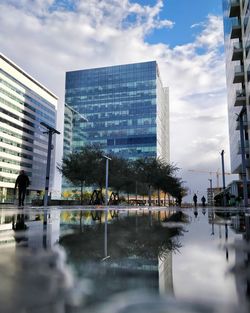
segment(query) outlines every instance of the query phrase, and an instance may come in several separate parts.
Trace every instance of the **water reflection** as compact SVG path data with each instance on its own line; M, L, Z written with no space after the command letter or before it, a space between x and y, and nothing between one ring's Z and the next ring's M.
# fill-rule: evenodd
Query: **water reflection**
M233 222L232 226L238 233L242 234L242 238L238 238L232 246L235 250L236 257L235 260L235 264L232 268L232 272L235 275L236 287L240 303L245 304L249 312L250 308L250 214L238 214L233 217Z
M70 293L74 288L73 276L70 271L70 269L66 264L66 257L62 249L58 249L55 244L59 237L59 233L55 231L57 227L57 223L54 213L50 212L47 217L48 223L44 229L43 214L20 214L19 212L11 214L6 211L2 211L0 217L0 277L1 281L0 288L0 294L1 312L6 313L20 312L45 313L64 313L67 306L72 309L74 305L74 300Z
M196 207L194 210L194 215L196 219L198 216L198 209Z
M60 229L60 211L50 211L49 213L41 214L13 214L11 218L12 220L12 228L15 233L13 235L16 241L20 245L24 245L28 248L33 249L43 249L51 248L59 241ZM46 223L43 222L46 220Z
M106 312L166 312L165 307L171 308L171 312L236 312L235 307L240 305L240 312L248 312L250 296L250 264L250 226L249 213L233 210L229 212L211 208L197 208L183 211L138 209L134 210L109 210L105 220L105 210L73 210L61 211L56 209L45 211L19 211L9 212L2 209L0 217L0 280L9 288L0 287L0 301L8 312L14 312L18 306L25 311L29 302L28 292L34 289L38 293L32 300L34 305L36 298L38 306L46 302L46 295L49 290L48 299L53 299L60 309L46 307L43 312L91 312L95 313ZM9 304L8 299L16 299L17 306ZM63 288L60 287L60 278L64 283Z
M113 294L114 291L119 292L126 291L131 289L146 288L157 293L173 293L172 268L172 252L181 246L176 236L181 235L182 229L178 227L172 228L167 228L165 224L167 221L166 216L160 212L150 212L146 214L142 212L119 213L114 220L109 213L108 238L108 258L101 262L105 256L103 250L103 238L105 229L105 225L98 220L91 214L92 221L90 224L88 211L81 214L85 216L84 231L75 231L71 234L66 235L61 237L60 243L65 249L71 264L73 264L78 274L82 277L87 278L91 278L97 290L100 285L105 286L104 291L100 294L94 296L95 302L97 297L102 297L102 299ZM180 212L175 214L175 219L179 221L185 221L185 215ZM170 220L174 221L173 214Z

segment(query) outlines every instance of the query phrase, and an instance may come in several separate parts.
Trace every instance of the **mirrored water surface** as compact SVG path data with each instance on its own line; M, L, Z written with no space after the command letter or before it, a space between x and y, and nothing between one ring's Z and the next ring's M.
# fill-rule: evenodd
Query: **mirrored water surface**
M96 208L74 208L70 209L54 208L47 210L31 208L18 209L4 206L0 210L0 296L1 312L106 312L110 313L141 312L250 312L250 210L210 208L186 209L178 210L174 208L163 209L155 208L115 208L111 210Z

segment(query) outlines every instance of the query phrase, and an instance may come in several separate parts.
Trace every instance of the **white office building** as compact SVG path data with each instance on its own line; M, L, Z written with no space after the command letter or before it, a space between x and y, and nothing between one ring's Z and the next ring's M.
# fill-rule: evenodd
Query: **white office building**
M6 201L10 201L12 196L16 178L22 168L30 178L31 183L29 187L31 194L35 194L39 191L43 191L45 187L45 179L47 155L48 138L48 134L44 133L47 130L39 124L43 122L52 127L56 125L57 96L50 91L5 56L0 53L0 152L0 202ZM54 149L52 155L50 182L50 190L52 190L55 169L54 154Z

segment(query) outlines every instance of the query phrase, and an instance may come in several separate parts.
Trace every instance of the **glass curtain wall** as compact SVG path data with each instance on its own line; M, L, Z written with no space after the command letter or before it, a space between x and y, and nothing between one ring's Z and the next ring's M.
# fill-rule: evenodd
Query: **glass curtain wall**
M134 159L142 157L157 157L157 151L157 65L155 61L148 62L84 70L74 71L66 73L66 90L65 101L68 105L88 119L88 122L80 121L77 125L73 125L73 130L72 143L73 150L80 150L86 143L99 145L106 153L115 154L128 159Z

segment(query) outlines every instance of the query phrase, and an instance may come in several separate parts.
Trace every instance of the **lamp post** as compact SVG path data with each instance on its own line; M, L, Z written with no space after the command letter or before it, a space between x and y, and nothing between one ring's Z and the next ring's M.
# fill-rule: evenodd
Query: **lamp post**
M106 159L106 171L105 188L106 189L105 196L105 226L104 243L104 257L106 258L108 256L107 253L107 224L108 210L107 205L108 207L108 178L109 164L109 160L111 160L112 159L105 155L102 156Z
M224 161L224 150L221 151L222 168L222 172L223 186L223 206L226 206L226 202L225 191L225 176Z
M49 185L50 167L51 159L52 141L52 135L55 134L59 134L61 133L54 128L43 122L39 123L44 127L47 128L47 131L43 132L44 134L48 134L48 146L47 159L46 172L45 189L44 202L44 206L47 206L48 204L48 195Z
M208 179L210 183L210 205L213 206L213 194L212 183L212 179Z

